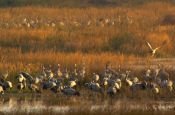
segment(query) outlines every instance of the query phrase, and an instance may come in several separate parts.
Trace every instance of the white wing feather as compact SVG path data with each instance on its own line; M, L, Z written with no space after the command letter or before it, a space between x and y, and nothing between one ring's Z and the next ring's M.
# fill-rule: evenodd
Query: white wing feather
M152 51L153 49L149 42L148 43L146 40L147 44Z
M154 49L155 51L161 48L162 47L158 47Z

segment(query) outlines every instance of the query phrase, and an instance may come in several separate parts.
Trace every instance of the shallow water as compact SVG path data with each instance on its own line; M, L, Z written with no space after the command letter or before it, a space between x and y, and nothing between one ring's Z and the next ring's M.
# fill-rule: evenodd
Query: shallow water
M165 114L168 112L172 113L170 114L175 114L175 101L173 100L166 101L160 100L146 100L126 99L115 99L111 98L99 99L98 96L94 97L95 98L75 97L66 97L61 95L53 96L48 96L28 95L15 95L17 96L9 95L11 96L5 95L7 96L1 96L0 107L0 113L3 114L67 114L74 113L74 114L78 113L95 114L102 113L106 114L111 113L109 114L122 113L131 113L135 112L140 113L144 113L148 112L158 114L158 113Z

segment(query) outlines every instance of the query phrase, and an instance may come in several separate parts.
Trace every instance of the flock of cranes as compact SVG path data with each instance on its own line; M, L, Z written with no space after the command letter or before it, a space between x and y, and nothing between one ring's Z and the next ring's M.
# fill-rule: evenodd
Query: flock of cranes
M27 17L22 19L22 21L18 21L12 20L14 21L5 22L2 20L0 20L0 27L7 28L11 28L13 27L20 28L24 27L29 28L37 28L45 26L48 27L60 27L69 26L71 25L76 27L85 26L85 27L92 26L97 26L101 27L108 26L113 26L119 24L121 24L123 20L125 23L132 24L133 22L133 20L131 16L122 16L118 15L117 17L109 18L108 17L106 18L99 17L94 19L90 19L86 21L84 21L76 19L51 19L53 20L49 19L35 18L27 18Z
M54 93L62 93L65 95L75 95L79 96L80 95L80 91L79 90L83 87L90 91L99 93L103 94L107 93L109 95L115 95L119 94L122 90L127 89L128 89L133 93L141 90L146 91L152 91L152 93L158 95L163 90L165 90L171 92L175 91L175 81L171 80L170 77L169 73L166 71L164 67L159 65L157 68L148 68L145 72L141 77L136 77L130 74L132 72L130 71L124 71L118 70L118 71L111 69L110 65L106 64L105 70L101 73L100 74L94 73L92 75L89 79L90 80L85 80L86 76L86 71L84 66L80 68L79 69L75 63L75 68L71 72L66 69L63 71L61 68L60 64L58 64L56 72L53 72L50 67L47 68L43 66L42 71L40 75L36 77L34 77L27 72L21 72L14 78L16 78L16 82L12 84L12 82L8 81L8 74L2 74L0 78L0 93L3 94L7 92L5 91L9 91L13 88L17 88L19 92L23 93L22 92L27 89L30 90L35 93L41 93L45 91L45 90L49 90Z
M85 66L78 70L76 63L73 71L71 72L66 69L63 72L61 69L60 64L58 64L57 71L55 74L51 69L52 68L48 68L42 67L42 73L40 76L34 77L27 72L21 72L16 76L16 80L17 84L13 84L7 80L9 74L2 74L0 78L0 93L3 94L8 90L12 89L14 85L21 92L27 88L33 92L41 93L45 90L50 90L55 93L61 92L66 95L80 95L80 92L78 90L80 86L83 86L90 90L94 92L105 93L105 92L110 95L114 95L118 93L125 87L129 88L133 92L140 90L150 90L154 92L152 93L159 94L162 89L166 89L173 92L175 83L169 79L169 75L163 67L158 68L154 71L150 69L146 70L145 74L141 78L130 76L130 71L123 72L119 71L116 71L112 69L107 65L102 75L101 74L93 73L92 77L91 77L89 82L85 82L86 73ZM11 24L21 27L36 28L41 25L44 24L51 27L56 27L57 25L61 26L65 26L65 22L59 21L60 22L54 21L49 21L35 20L24 18L21 23L15 23ZM90 20L84 23L76 21L71 22L71 24L77 27L83 25L90 26L94 21L96 26L102 26L102 27L106 25L111 26L115 25L117 23L121 23L122 17L118 16L118 19L103 18L95 19L95 21ZM151 55L154 57L157 51L162 48L165 42L159 47L153 48L150 43L146 41L147 44L151 52ZM132 17L127 16L126 19L128 23L132 23ZM6 23L5 26L10 26L9 23Z

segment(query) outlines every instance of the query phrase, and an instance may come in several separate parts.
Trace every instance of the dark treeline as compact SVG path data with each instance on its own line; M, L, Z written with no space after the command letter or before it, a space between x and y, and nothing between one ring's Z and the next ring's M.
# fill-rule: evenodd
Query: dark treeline
M97 6L124 6L122 5L129 6L133 6L142 4L150 2L160 1L167 2L175 3L175 0L0 0L0 7L11 7L28 6L36 6L53 7L80 7Z

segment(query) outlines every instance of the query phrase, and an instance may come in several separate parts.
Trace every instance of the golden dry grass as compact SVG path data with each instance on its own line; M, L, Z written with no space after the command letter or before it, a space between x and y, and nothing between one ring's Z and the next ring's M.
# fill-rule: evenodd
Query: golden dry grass
M43 65L43 64L47 66L51 64L54 70L55 68L58 63L62 65L62 68L67 68L71 70L73 69L75 62L80 68L82 65L85 61L87 73L89 74L93 72L99 72L104 69L106 63L111 62L112 62L113 65L117 65L120 64L124 66L127 64L128 64L133 61L136 61L136 59L139 59L133 56L129 56L127 57L122 55L118 55L110 53L90 54L84 54L79 52L75 53L58 53L50 51L48 52L38 52L34 53L30 52L28 53L24 53L24 54L19 51L15 49L0 49L1 55L0 65L0 69L2 72L8 70L9 70L10 74L14 75L15 74L20 71L30 71L34 73L39 73L37 72L41 71L41 65ZM117 68L117 67L118 66L114 67Z
M113 7L97 8L93 7L79 8L57 8L35 7L26 7L4 8L0 8L0 22L2 25L7 23L13 26L5 27L0 25L0 70L5 70L8 68L9 71L17 72L24 69L24 66L28 63L34 64L32 71L39 71L39 64L55 64L59 63L70 68L76 63L80 64L85 60L87 64L88 71L98 71L102 69L106 62L110 61L117 65L118 63L122 64L132 60L136 60L140 57L147 57L149 49L145 43L145 41L149 41L155 47L161 45L163 41L167 41L165 45L157 54L158 57L173 57L175 53L174 36L175 38L174 24L170 24L164 20L167 15L175 18L175 7L174 5L162 2L155 2L133 7ZM16 27L15 24L21 23L24 18L32 20L38 19L43 22L51 21L58 22L63 21L66 25L62 27L58 25L54 28L43 25L36 28ZM101 18L106 18L118 20L119 16L121 18L121 22L111 26L106 25L103 27L97 25L95 21ZM82 24L79 28L72 25L73 20ZM90 19L92 23L90 26L85 25ZM129 17L129 20L126 18Z

